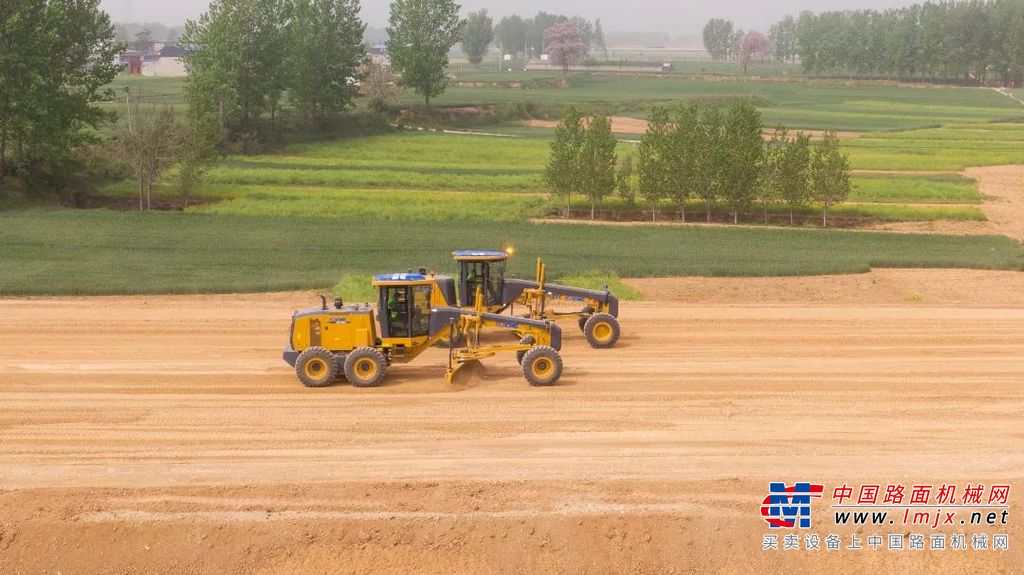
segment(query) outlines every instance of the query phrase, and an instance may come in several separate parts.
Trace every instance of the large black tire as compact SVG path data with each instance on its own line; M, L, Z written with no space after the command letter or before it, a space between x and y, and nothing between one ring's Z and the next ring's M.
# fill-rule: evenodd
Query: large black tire
M520 341L520 345L532 345L536 342L534 337L530 335L525 335ZM528 350L522 350L516 352L517 362L522 366L523 359Z
M379 386L387 371L387 361L381 352L375 348L369 347L360 347L349 353L346 359L344 369L346 377L353 386L364 388Z
M343 353L335 353L337 368L336 381L340 383L347 382L347 378L345 374L344 368L345 362L347 358L347 354Z
M320 388L329 386L335 382L339 371L339 367L336 357L329 351L321 347L311 347L301 352L298 357L295 365L297 376L304 385L311 388Z
M587 321L584 327L584 334L588 342L593 348L602 349L610 348L614 346L620 337L620 328L619 323L615 317L601 312L590 317Z
M588 320L590 316L581 316L578 320L578 324L579 328L582 333L585 333L585 327Z
M525 353L522 362L522 367L525 378L533 386L552 386L556 384L562 373L563 363L557 351L549 346L536 346Z

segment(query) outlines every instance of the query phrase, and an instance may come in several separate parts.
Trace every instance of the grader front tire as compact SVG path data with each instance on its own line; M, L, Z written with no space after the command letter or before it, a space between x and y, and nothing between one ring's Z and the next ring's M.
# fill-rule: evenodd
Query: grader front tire
M552 386L556 384L562 374L563 364L558 352L549 346L536 346L525 353L522 362L522 367L525 377L531 386Z
M593 348L600 349L604 349L614 347L620 336L620 328L619 323L616 318L608 314L603 313L599 313L590 317L587 321L584 327L584 334L588 342Z
M306 387L315 388L320 388L329 386L335 382L338 376L339 367L336 357L328 350L321 347L312 347L303 351L297 358L295 367L298 378Z

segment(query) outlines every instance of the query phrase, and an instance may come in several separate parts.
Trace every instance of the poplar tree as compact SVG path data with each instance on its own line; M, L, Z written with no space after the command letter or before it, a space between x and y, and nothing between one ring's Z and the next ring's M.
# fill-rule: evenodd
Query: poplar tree
M591 202L591 220L595 218L596 205L615 190L616 180L616 159L615 150L618 143L612 131L610 119L605 116L595 116L589 121L581 148L579 162L580 166L581 182L583 192Z
M726 117L721 154L721 184L724 197L730 208L733 218L733 223L738 223L738 213L750 206L755 196L760 163L763 152L763 127L759 112L749 101L736 101L731 107Z
M554 138L550 145L551 151L543 179L551 193L557 197L565 200L566 209L564 214L567 218L570 213L572 193L579 187L581 176L579 157L585 137L582 116L577 108L570 106L554 130Z
M794 211L807 205L810 199L808 185L810 157L810 138L802 132L798 132L795 138L787 143L778 174L779 184L778 189L781 195L781 199L786 203L789 209L790 225L794 225Z
M637 193L650 203L652 208L652 221L657 221L658 203L669 195L672 185L672 157L673 151L672 132L673 128L667 109L656 105L651 112L646 133L642 136L637 150L635 164Z
M719 198L721 186L721 174L724 168L724 156L725 152L723 138L724 119L720 107L711 107L704 110L699 125L699 154L695 181L697 193L705 202L707 223L711 223L711 215L713 203Z
M816 146L813 152L810 163L810 178L812 194L815 201L821 205L823 227L827 227L827 220L829 208L846 200L852 190L848 157L839 150L839 140L834 130L824 133L823 141Z

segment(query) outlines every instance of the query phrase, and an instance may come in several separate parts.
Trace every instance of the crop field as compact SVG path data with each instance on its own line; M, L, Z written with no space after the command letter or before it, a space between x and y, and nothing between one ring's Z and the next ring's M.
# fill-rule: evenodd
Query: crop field
M864 272L873 267L957 267L1020 270L1023 253L1019 242L1000 236L947 236L833 231L711 227L660 227L638 228L516 222L433 221L418 220L263 218L223 215L54 210L29 210L0 213L0 245L5 247L0 263L0 294L32 294L195 293L281 290L333 286L342 274L366 274L424 266L439 270L450 269L449 251L464 247L513 245L527 257L515 259L512 272L530 276L535 255L544 256L559 274L583 274L602 269L622 277L677 276L681 275L734 276L811 275Z
M230 200L193 209L207 213L319 218L376 217L392 220L458 218L503 221L541 217L556 210L544 191L543 172L549 150L547 139L423 133L404 133L331 142L295 145L275 155L229 157L210 170L204 195L206 201ZM854 177L855 188L849 203L834 210L835 216L886 221L978 220L985 219L977 206L982 199L975 180L952 174L861 174ZM623 212L650 209L642 200L633 205L614 196L603 201L600 209ZM577 197L573 209L590 209L584 198ZM658 210L666 212L676 209L669 201L661 201ZM621 143L619 154L631 153L632 145ZM702 204L694 199L687 210L702 210ZM134 193L130 185L119 186L122 194ZM779 205L770 211L776 214L788 212ZM808 214L815 212L809 207L797 213Z
M498 87L451 88L435 100L437 105L472 106L486 104L531 104L540 110L555 109L574 103L587 109L636 115L644 115L651 105L693 98L716 100L741 97L752 99L759 107L767 125L782 124L792 128L873 131L922 128L957 123L986 122L1024 117L1020 104L991 90L948 87L914 87L880 84L852 84L836 81L758 81L736 78L710 80L666 77L662 78L594 75L577 78L569 87L541 87L530 89L510 89ZM418 101L413 93L407 93L405 103L415 105Z
M908 236L800 230L733 228L686 229L530 224L528 220L552 215L559 207L545 194L542 176L549 149L547 133L532 130L527 137L402 132L380 136L295 144L265 155L225 157L210 168L202 190L186 213L137 214L104 212L2 211L0 293L137 293L269 290L358 284L368 273L420 264L445 269L445 254L456 247L516 244L525 253L544 255L560 273L589 284L615 283L618 277L670 275L796 275L863 271L873 266L1020 268L1021 245L1003 237ZM1018 103L987 90L808 83L634 79L594 77L571 89L502 90L507 97L523 91L533 95L626 102L635 97L664 98L756 94L769 118L773 106L797 114L817 109L809 129L837 128L823 108L832 106L860 117L859 131L885 118L939 126L892 132L871 132L842 142L855 170L882 171L855 173L851 201L830 211L834 218L884 222L984 219L977 181L956 173L965 166L1024 162L1024 123L1004 121L1022 113ZM168 103L180 103L181 80L125 79L113 88L141 87ZM599 208L612 219L623 219L614 212L649 210L650 206L610 197ZM109 186L105 192L127 206L136 189L130 181ZM157 200L176 201L173 171L157 189ZM447 98L472 92L476 103L485 102L488 89L452 89ZM686 208L693 221L702 219L704 205L694 199ZM584 197L574 197L573 208L582 216L591 207ZM796 212L811 223L817 211L811 206ZM658 207L661 214L674 214L679 208L663 201ZM780 223L789 210L777 205L770 212ZM52 230L67 234L68 242L55 242ZM621 142L619 154L631 153L632 144Z

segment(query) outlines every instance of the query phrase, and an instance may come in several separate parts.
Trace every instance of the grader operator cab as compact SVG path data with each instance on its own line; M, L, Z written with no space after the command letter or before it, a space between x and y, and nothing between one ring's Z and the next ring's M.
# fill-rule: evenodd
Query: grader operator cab
M551 320L575 319L590 345L595 348L609 348L614 346L621 334L618 319L618 298L607 289L600 291L546 283L546 266L541 260L537 260L535 281L506 277L506 266L510 253L505 251L485 250L458 250L452 254L458 266L458 284L459 306L464 307L473 306L473 296L478 290L483 293L485 309L493 313L514 312L514 304L523 305L527 310L525 317L537 320ZM554 304L567 303L582 304L580 309L569 311L557 311L551 308Z
M459 346L449 348L446 377L450 383L460 367L483 358L506 352L515 352L528 382L535 386L555 385L562 372L560 327L550 322L526 318L513 318L486 312L483 290L478 290L474 309L449 308L447 303L455 300L455 280L423 272L376 276L372 282L379 295L376 316L370 305L345 305L339 298L330 309L323 295L321 308L297 312L293 315L289 342L283 353L284 360L296 369L297 376L307 387L324 387L344 378L357 387L374 387L380 385L390 364L410 362L427 349L442 340L464 342ZM480 332L485 329L505 329L522 337L518 343L502 345L487 345L480 342Z

